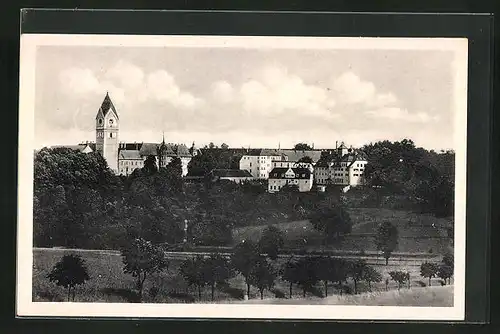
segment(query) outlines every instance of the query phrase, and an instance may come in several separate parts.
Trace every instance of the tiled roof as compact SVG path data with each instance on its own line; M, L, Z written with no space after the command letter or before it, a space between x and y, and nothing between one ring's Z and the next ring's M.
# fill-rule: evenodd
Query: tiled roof
M88 146L94 151L95 151L95 143L94 145L90 144L79 144L75 145L56 145L49 147L53 149L60 148L65 148L73 150L77 150L81 152L82 151Z
M231 169L215 169L210 173L217 177L252 177L252 176L247 170Z
M191 156L190 152L186 145L181 144L165 143L166 154L169 156ZM144 156L153 155L157 156L160 144L154 143L144 143L140 144L134 144L140 146L139 150L141 155ZM133 144L122 144L126 146L130 145L135 145Z
M265 149L259 148L261 149L248 149L243 152L242 151L243 155L250 156L280 156L282 155L281 152L275 149Z
M142 158L139 150L120 150L119 155L119 159L127 159L142 160Z
M269 174L269 178L272 179L285 179L285 175L288 170L290 169L295 173L296 179L309 179L311 174L310 170L306 168L287 168L277 167L273 169L272 169L270 173Z
M305 157L309 157L312 159L313 163L316 163L321 157L321 151L319 150L294 150L284 149L279 151L281 152L281 153L287 156L289 161L297 161Z

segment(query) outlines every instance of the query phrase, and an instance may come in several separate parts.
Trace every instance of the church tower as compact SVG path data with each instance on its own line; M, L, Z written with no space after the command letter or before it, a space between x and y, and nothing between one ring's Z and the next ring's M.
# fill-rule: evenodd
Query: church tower
M105 159L111 170L118 174L118 152L119 144L118 140L119 118L116 110L110 98L108 93L107 93L96 115L96 151L100 153Z
M165 143L164 133L162 142L158 148L157 152L158 158L158 167L161 168L165 168L167 165L168 164L167 159L167 147Z

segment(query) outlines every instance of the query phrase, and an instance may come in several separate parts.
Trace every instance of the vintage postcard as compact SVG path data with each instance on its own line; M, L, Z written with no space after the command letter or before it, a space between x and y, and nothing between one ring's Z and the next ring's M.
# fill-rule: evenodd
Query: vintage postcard
M130 317L386 320L463 320L465 299L465 203L467 84L467 40L455 38L378 38L82 35L21 35L20 71L18 269L17 316Z

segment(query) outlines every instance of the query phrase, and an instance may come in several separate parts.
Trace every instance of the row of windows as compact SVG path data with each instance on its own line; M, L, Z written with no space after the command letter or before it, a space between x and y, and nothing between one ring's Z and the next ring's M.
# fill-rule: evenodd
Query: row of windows
M294 176L296 175L292 175L289 177L300 177L305 178L306 176L306 174L297 174L299 175ZM277 176L283 177L283 175L278 173L272 173L273 178L274 177L279 177Z
M97 132L97 138L104 138L104 132ZM115 134L111 132L110 134L109 132L109 138L116 138L116 134Z
M128 165L137 166L142 165L142 161L120 161L120 165Z

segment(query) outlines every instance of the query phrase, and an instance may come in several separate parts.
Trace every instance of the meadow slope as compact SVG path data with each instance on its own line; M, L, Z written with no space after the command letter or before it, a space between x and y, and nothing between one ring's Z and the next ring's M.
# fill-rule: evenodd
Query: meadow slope
M448 250L451 245L446 231L447 221L430 215L390 209L368 208L350 208L348 210L353 226L351 235L346 236L344 240L330 247L348 251L376 251L374 238L378 224L384 221L389 221L398 227L399 237L398 252L422 253L442 253ZM303 247L320 245L322 241L322 235L315 230L308 220L285 222L274 225L281 229L285 236L285 246L292 247ZM233 240L235 244L247 239L258 241L267 225L259 225L237 228L233 229Z

